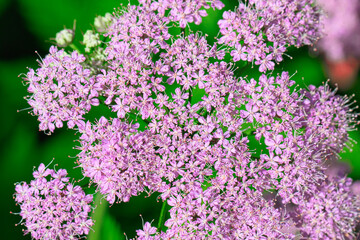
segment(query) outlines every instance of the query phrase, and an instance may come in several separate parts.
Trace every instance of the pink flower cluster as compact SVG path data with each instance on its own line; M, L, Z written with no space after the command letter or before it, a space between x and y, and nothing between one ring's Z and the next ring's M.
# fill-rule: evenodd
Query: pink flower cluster
M218 22L220 29L221 36L217 42L228 46L230 53L234 62L242 60L254 63L259 66L259 71L264 72L274 69L275 63L281 62L286 49L290 46L294 46L299 47L303 45L310 45L317 41L321 35L321 25L322 21L318 6L311 0L290 1L286 0L249 0L244 3L240 2L238 8L234 11L226 11L223 15L223 19Z
M25 182L17 184L15 188L15 200L20 206L21 210L20 215L22 218L22 225L26 226L25 234L30 233L33 239L42 239L46 240L57 239L61 240L74 239L79 239L83 234L88 234L93 222L88 215L91 210L92 195L86 195L81 187L70 184L66 169L60 169L56 171L52 169L48 169L41 163L39 167L33 174L35 179L28 184Z
M29 84L28 92L33 94L26 98L29 104L32 108L32 114L37 115L40 122L39 128L43 131L47 130L53 132L55 128L61 128L64 121L68 121L67 126L71 129L83 119L83 115L91 109L91 105L98 106L99 102L97 98L97 92L93 90L94 78L91 74L91 71L82 65L85 60L84 56L75 51L70 54L66 53L63 49L59 50L52 45L50 52L40 63L40 67L35 71L31 68L24 79Z
M301 227L301 231L304 237L311 237L311 239L341 239L341 237L346 237L349 239L354 239L354 231L353 227L358 224L359 217L358 213L359 211L358 207L360 203L358 198L351 192L350 188L352 184L352 180L349 178L336 178L331 181L327 180L319 184L318 188L313 190L315 194L308 196L308 201L300 203L300 206L297 211L298 216L304 216L298 220L298 223Z
M209 7L208 2L218 9L222 7L221 1L157 1L141 0L139 6L129 6L116 14L104 34L108 41L101 54L104 63L91 67L91 57L72 53L71 57L63 50L52 49L36 73L32 69L26 77L33 95L28 98L34 114L39 115L40 129L52 131L66 120L70 128L75 125L80 135L78 161L84 175L96 184L98 192L104 195L109 203L127 201L143 192L150 194L156 192L171 206L169 219L165 221L166 230L161 231L147 223L137 233L139 239L288 239L305 237L315 239L341 239L353 237L359 214L359 198L350 192L350 180L330 178L325 173L327 161L335 160L348 141L348 131L353 129L358 115L352 112L350 98L336 96L327 85L317 88L297 89L287 71L275 76L262 74L258 79L235 76L235 66L223 60L226 52L217 46L223 43L234 49L231 53L235 60L255 61L262 72L275 67L273 61L280 62L287 46L309 44L319 36L319 14L312 1L249 1L245 4L241 3L236 12L224 12L224 19L219 22L222 36L218 43L210 46L205 37L198 33L171 36L170 27L175 20L182 29L189 22L199 23L202 16L207 15L200 9ZM108 115L101 116L94 122L84 120L83 115L90 110L91 105L98 105L100 101L109 108ZM335 203L355 206L335 208ZM83 218L85 226L91 226Z
M187 24L193 22L198 25L202 22L202 17L206 17L207 13L205 9L209 9L211 5L212 9L222 9L225 5L219 0L159 0L139 0L140 3L144 5L149 7L152 11L156 11L160 17L167 17L170 21L178 23L181 28L186 28Z

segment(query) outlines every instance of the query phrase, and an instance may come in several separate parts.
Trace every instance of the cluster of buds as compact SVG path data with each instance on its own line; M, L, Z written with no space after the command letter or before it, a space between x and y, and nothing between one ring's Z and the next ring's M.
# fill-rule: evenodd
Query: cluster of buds
M166 230L157 229L147 222L142 230L137 230L138 239L350 239L355 237L355 228L360 215L360 198L351 191L351 179L344 176L327 176L326 164L337 159L349 140L347 132L355 128L357 114L352 112L351 98L338 96L326 85L320 87L310 86L306 89L299 89L286 71L273 77L269 72L257 78L235 76L235 64L224 61L229 52L234 61L247 61L260 65L260 73L275 69L273 61L280 62L287 47L313 44L321 34L321 17L314 1L254 0L241 3L235 12L227 11L218 23L222 37L213 45L209 45L205 36L199 33L172 35L169 27L189 28L188 23L199 24L209 8L220 9L225 5L219 0L176 0L141 0L138 6L129 5L110 16L98 17L95 22L97 32L87 31L84 36L85 53L52 47L37 70L30 70L25 78L31 94L27 98L33 113L39 117L40 129L51 133L66 123L80 134L77 159L84 175L88 177L110 204L126 202L143 192L160 194L162 200L170 206L170 218L165 221ZM100 104L108 107L108 114L93 122L86 119L86 113ZM32 235L37 239L53 239L49 236ZM83 219L82 226L91 226L87 219ZM18 186L16 196L22 196ZM67 238L58 234L58 239ZM84 230L77 234L88 233Z

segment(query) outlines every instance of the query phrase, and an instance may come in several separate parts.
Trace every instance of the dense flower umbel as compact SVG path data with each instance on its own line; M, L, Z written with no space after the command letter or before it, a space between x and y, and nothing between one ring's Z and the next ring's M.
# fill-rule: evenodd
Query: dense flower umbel
M128 200L142 192L156 193L171 206L170 218L165 221L166 231L158 231L147 222L137 233L140 239L291 239L295 237L317 236L318 233L305 209L309 209L324 189L332 191L334 184L327 179L325 172L327 161L335 159L348 140L347 131L353 129L356 115L352 113L349 98L336 96L328 87L297 89L286 71L276 76L262 75L257 79L234 76L234 66L223 61L225 51L218 49L218 45L210 46L200 33L173 36L168 32L174 21L182 28L189 22L199 23L209 3L218 8L222 7L221 1L157 1L141 0L139 6L129 6L114 15L106 26L104 34L108 41L104 50L94 43L89 50L99 54L102 64L92 65L90 59L81 59L73 63L90 71L80 81L84 94L77 94L78 73L52 64L42 64L36 75L30 71L27 78L49 71L60 73L58 82L64 81L63 75L70 71L71 83L60 87L64 97L53 97L43 105L43 95L54 95L56 91L48 86L48 75L29 81L34 94L29 99L42 124L40 129L52 131L66 121L80 133L78 161L84 172L111 204ZM227 12L219 23L223 36L218 41L235 49L241 43L247 50L236 60L255 61L263 72L274 67L273 60L280 62L287 46L309 44L318 37L318 11L309 1L249 1L246 5L241 3L237 13ZM339 186L329 198L354 202L354 208L343 208L339 219L334 216L336 209L330 209L329 214L335 230L328 235L340 239L350 236L359 213L359 199L349 193L349 189ZM109 107L109 114L94 122L82 120L85 113L98 103L98 99L103 100L103 104ZM68 110L73 114L55 121L50 116ZM48 58L52 61L54 55L69 56L62 50L53 49ZM59 58L61 62L67 62L69 57ZM59 104L69 98L75 101ZM72 113L71 109L82 111ZM328 203L319 201L318 205Z
M289 0L249 0L244 3L240 2L238 8L234 11L226 11L223 15L223 19L218 22L220 28L221 38L217 41L229 47L233 61L248 61L260 65L259 70L261 72L274 69L274 62L281 62L283 59L283 55L287 47L292 46L301 47L299 46L313 44L321 35L320 30L321 24L319 11L313 0L287 1Z
M20 206L21 210L20 215L22 218L22 225L26 226L25 234L30 233L32 238L37 239L61 239L65 240L70 239L79 239L80 235L88 234L93 222L88 215L91 210L90 204L93 198L92 194L87 196L81 188L70 183L65 169L60 169L56 171L52 169L48 169L41 163L39 167L33 174L35 179L28 184L24 182L16 185L15 200Z
M320 184L314 191L312 195L306 196L307 200L300 203L296 211L299 217L299 223L301 231L303 232L305 237L316 240L339 239L353 239L357 236L354 235L354 229L358 223L359 213L359 198L350 191L350 187L353 181L349 178L336 178L334 179L327 179Z
M50 49L50 54L45 57L40 63L40 67L35 71L31 68L26 76L25 81L29 84L28 91L33 94L27 97L28 102L32 108L32 113L38 116L40 130L53 132L56 127L60 129L63 125L63 121L67 121L68 128L72 128L83 119L83 115L91 109L91 105L98 105L97 92L93 90L94 78L90 76L90 70L85 68L82 64L85 60L84 56L75 51L70 54L66 53L63 49L59 50L53 46Z
M209 9L211 5L212 9L222 9L225 5L219 0L139 0L140 3L148 7L153 11L157 12L160 17L167 17L171 21L178 23L181 28L185 28L187 24L193 22L198 25L201 23L203 17L207 16L207 13L205 9Z

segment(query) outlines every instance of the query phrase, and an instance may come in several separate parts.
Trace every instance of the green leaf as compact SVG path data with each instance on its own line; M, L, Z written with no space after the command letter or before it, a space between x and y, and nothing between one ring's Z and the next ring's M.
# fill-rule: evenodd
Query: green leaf
M354 179L360 179L360 148L358 144L360 143L360 135L359 131L354 131L349 133L351 139L349 143L354 145L349 147L352 149L344 149L344 151L340 153L341 160L350 164L352 170L350 174L349 173L349 177L351 177Z
M7 0L0 0L0 14L5 10L8 5L8 3L11 1Z
M102 235L101 239L106 240L125 240L125 235L122 233L120 225L116 222L116 221L110 214L106 214L104 217L102 233Z

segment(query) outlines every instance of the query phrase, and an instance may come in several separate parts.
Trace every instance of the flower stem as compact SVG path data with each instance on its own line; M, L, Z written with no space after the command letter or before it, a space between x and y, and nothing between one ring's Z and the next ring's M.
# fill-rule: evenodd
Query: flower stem
M189 31L187 27L186 25L185 27L181 29L181 31L183 35L184 39L187 35L188 37Z
M164 225L165 220L166 208L167 202L166 200L164 201L163 202L160 214L158 225L158 231L161 232L162 228Z
M93 231L90 231L88 236L87 239L90 240L97 240L101 239L101 231L103 223L104 216L106 213L108 206L107 201L102 201L102 203L100 202L102 197L103 197L102 194L98 193L96 193L94 204L94 205L96 208L93 213L92 216L92 218L95 222L94 226L92 227Z
M71 48L74 50L75 50L79 53L81 53L81 52L77 46L74 44L72 43L68 46Z

